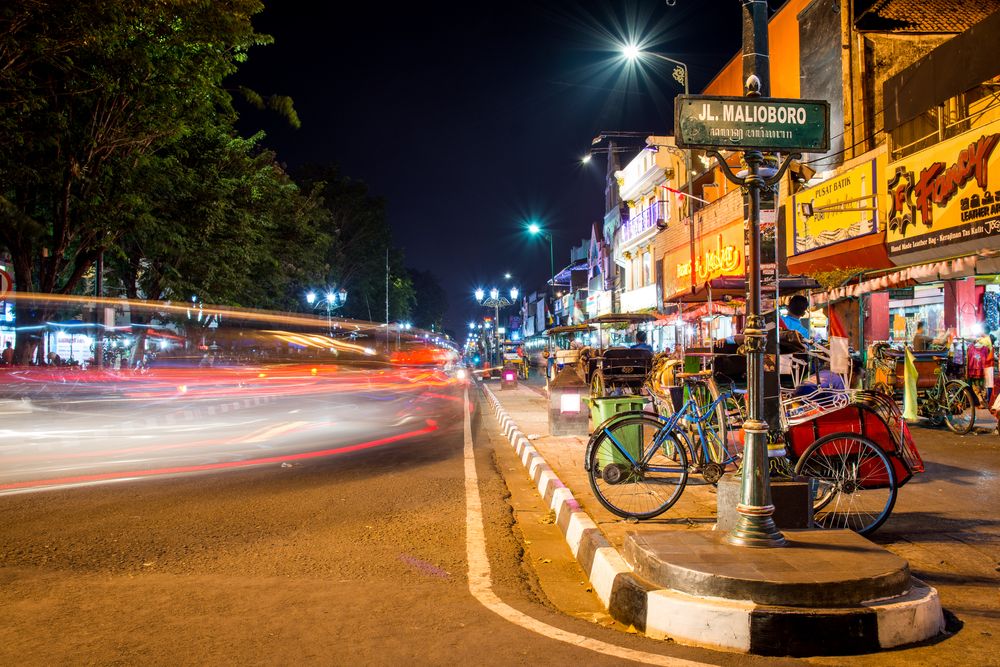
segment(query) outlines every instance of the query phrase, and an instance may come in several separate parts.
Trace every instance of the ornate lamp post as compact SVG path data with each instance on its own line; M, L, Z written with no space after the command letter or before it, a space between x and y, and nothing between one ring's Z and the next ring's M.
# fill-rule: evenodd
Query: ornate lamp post
M502 341L499 323L499 309L510 305L517 300L519 292L518 288L514 287L509 290L510 300L500 294L498 288L491 288L488 299L483 289L476 289L475 294L476 299L483 307L493 307L495 312L494 323L495 348L494 353L494 366L502 365L500 357L502 346Z
M306 301L311 307L316 308L325 305L328 318L328 333L332 333L332 311L344 305L347 298L347 291L343 289L338 290L329 290L322 301L318 301L316 292L311 291L306 294Z

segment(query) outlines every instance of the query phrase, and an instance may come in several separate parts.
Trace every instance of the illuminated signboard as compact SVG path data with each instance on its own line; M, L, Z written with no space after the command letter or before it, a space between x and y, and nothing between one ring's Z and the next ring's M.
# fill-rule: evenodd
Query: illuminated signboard
M799 192L792 196L790 209L786 218L791 220L791 229L786 241L788 255L792 256L880 231L877 187L885 168L885 153L843 172L811 188Z
M887 175L886 242L889 254L895 260L918 261L977 251L986 248L1000 248L1000 149L1000 119L985 126L940 143L890 164Z
M696 277L701 281L725 275L733 275L739 273L742 267L742 251L734 245L721 246L705 251L702 257L697 258ZM677 264L676 274L679 279L691 275L691 261Z

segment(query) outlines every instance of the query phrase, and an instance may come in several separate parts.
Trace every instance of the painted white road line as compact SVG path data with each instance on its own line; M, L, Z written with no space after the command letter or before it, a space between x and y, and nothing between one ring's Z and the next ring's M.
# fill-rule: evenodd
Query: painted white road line
M464 457L467 522L466 534L469 588L472 595L488 609L510 622L540 635L611 657L647 664L675 667L702 667L708 664L629 649L557 628L527 615L513 608L501 600L492 590L491 571L486 549L485 533L474 453L469 410L464 410ZM470 404L467 388L465 394L466 405Z

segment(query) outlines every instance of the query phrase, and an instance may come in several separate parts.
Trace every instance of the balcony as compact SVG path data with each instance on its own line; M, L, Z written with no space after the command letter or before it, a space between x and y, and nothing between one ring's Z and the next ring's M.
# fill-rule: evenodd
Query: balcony
M656 229L657 223L665 221L666 207L664 202L657 201L637 214L622 222L620 230L620 244L623 246L631 243L651 230Z

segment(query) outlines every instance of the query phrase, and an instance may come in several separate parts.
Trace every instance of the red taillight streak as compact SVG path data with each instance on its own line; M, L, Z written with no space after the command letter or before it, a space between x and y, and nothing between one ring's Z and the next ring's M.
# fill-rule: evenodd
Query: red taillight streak
M0 490L4 490L81 483L194 472L235 468L328 456L362 450L428 434L439 429L435 424L421 429L345 447L280 456L211 464L122 472L94 474L44 480L0 484Z

